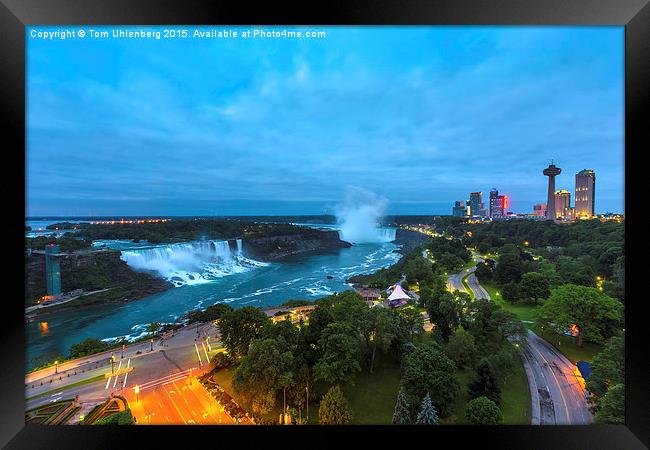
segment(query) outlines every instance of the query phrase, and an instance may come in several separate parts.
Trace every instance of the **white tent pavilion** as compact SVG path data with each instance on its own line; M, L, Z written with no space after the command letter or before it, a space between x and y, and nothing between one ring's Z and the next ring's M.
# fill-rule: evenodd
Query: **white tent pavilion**
M397 284L388 298L388 301L403 300L409 300L411 299L404 291L399 284Z

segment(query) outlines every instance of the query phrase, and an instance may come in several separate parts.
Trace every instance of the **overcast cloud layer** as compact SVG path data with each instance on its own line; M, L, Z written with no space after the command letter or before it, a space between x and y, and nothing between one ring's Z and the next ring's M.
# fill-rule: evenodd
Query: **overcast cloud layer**
M574 174L585 167L597 171L596 212L623 211L624 32L622 27L371 27L363 28L325 27L326 39L280 40L38 40L28 39L28 87L27 215L168 215L309 214L332 213L352 185L389 199L388 213L450 215L453 201L468 198L470 191L482 190L485 199L493 186L510 196L513 212L532 212L532 204L546 201L546 180L541 171L553 159L563 170L555 184L574 193Z

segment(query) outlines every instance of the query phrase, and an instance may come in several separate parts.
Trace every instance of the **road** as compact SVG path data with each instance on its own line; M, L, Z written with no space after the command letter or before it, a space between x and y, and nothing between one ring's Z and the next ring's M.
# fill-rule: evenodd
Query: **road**
M531 424L536 425L577 425L588 424L592 422L592 417L586 399L586 392L584 381L577 367L572 363L554 347L529 329L525 343L519 347L528 381L531 398ZM475 298L484 298L490 300L488 292L481 286L473 272L476 266L448 277L448 285L452 289L456 289L459 285L465 290L461 279L468 273L467 283Z
M240 423L234 420L194 377L187 372L183 372L151 381L141 386L137 397L133 390L125 394L138 424L147 425L191 424L202 425L231 425ZM252 424L248 420L241 424Z
M26 374L25 381L26 386L36 383L47 382L51 379L57 380L61 376L65 378L69 374L80 373L84 370L84 378L88 378L88 372L96 368L109 367L111 355L115 355L116 361L137 357L151 351L151 341L144 341L126 346L123 359L121 349L114 349L88 356L79 358L61 363L54 367L50 367ZM157 338L154 342L154 350L164 344L164 348L185 347L189 345L193 346L194 340L197 336L202 340L209 336L213 344L218 337L218 330L211 322L197 326L188 326L176 331L172 337L164 340Z
M25 387L26 410L64 398L72 398L78 395L81 402L93 402L105 400L112 394L134 396L135 385L151 386L153 380L164 380L168 377L198 375L208 368L209 358L222 349L216 340L206 340L207 335L214 339L216 328L210 323L199 328L198 336L196 327L186 327L167 340L156 342L152 352L150 342L129 346L125 351L125 359L120 359L121 351L115 352L117 359L113 368L107 359L111 352L71 361L59 365L64 368L54 375L53 369L38 371L25 377L30 380ZM69 386L75 383L83 383L75 386Z
M485 290L479 285L478 281L473 273L476 269L476 265L472 266L472 267L465 269L458 273L449 275L447 279L447 288L452 292L456 290L467 293L467 290L462 282L463 278L468 275L468 284L473 293L476 298L489 298L489 296ZM473 254L473 258L475 262L480 262L483 260L477 254Z
M521 347L525 368L528 375L533 408L532 423L541 425L554 424L579 425L592 423L592 417L587 405L584 381L577 367L572 363L550 344L528 329L527 344Z

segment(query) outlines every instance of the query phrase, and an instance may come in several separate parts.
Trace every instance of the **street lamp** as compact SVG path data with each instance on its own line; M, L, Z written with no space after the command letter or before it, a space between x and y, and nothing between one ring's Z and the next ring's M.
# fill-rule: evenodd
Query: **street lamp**
M136 402L138 402L139 398L140 385L135 385L134 390L135 395L136 399Z
M57 360L55 360L55 374L58 374L58 365L59 361Z
M115 356L113 353L110 359L111 361L112 370L111 368L112 372L110 373L114 374L114 370Z
M153 338L151 338L150 343L151 347L150 345L150 351L153 351Z

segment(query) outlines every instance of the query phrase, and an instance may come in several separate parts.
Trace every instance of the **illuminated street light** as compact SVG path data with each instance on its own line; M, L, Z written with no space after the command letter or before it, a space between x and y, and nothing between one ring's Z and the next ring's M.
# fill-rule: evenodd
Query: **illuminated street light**
M58 365L59 361L57 360L55 360L55 374L58 374Z
M139 385L135 385L134 387L134 391L136 398L136 402L138 402L139 398L140 387Z

